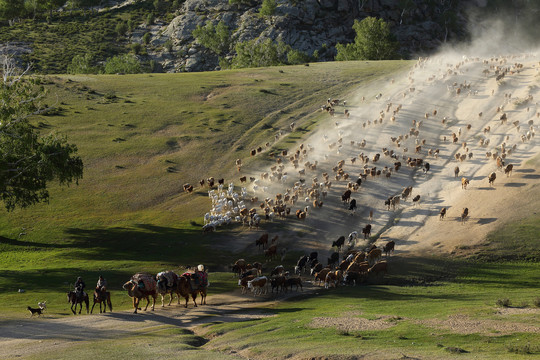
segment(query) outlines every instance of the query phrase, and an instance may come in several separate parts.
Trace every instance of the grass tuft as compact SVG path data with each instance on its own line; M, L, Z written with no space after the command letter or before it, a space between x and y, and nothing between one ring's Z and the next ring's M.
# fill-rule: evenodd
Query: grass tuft
M506 298L501 298L496 301L496 305L500 307L507 307L511 306L511 302L510 299Z

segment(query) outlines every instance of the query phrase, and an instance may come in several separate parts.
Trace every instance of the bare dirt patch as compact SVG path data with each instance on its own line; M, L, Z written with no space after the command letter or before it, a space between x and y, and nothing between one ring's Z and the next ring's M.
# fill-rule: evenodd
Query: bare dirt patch
M521 323L493 320L480 320L472 319L467 316L461 315L451 315L445 320L431 319L414 321L415 323L435 328L447 329L459 334L474 334L476 333L489 336L498 336L520 332L535 333L540 333L540 327Z
M357 313L353 312L341 317L315 317L312 322L307 326L314 328L322 328L333 327L343 331L355 331L378 330L382 330L390 328L397 325L398 322L403 319L390 316L381 316L376 319L371 320L366 318L358 317Z

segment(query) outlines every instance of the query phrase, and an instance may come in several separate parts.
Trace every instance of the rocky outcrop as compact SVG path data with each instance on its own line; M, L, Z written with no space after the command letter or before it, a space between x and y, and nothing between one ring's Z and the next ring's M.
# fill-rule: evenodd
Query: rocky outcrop
M334 60L336 43L348 43L354 41L355 34L352 28L355 19L360 20L369 16L379 17L388 22L400 45L400 55L405 58L418 54L424 54L434 50L443 42L461 38L465 35L466 22L464 2L456 0L436 2L425 0L414 1L380 0L277 0L277 7L274 15L263 17L259 15L260 2L255 0L246 5L231 5L225 0L186 0L174 19L169 23L151 31L154 35L151 43L155 50L150 50L149 56L160 63L163 70L169 72L214 70L219 68L219 56L196 42L192 34L193 30L209 21L216 24L222 20L232 32L232 42L269 38L273 40L281 39L293 48L311 55L317 50L320 61ZM162 46L168 39L172 44L172 50L169 54ZM233 47L221 57L231 57L235 54Z

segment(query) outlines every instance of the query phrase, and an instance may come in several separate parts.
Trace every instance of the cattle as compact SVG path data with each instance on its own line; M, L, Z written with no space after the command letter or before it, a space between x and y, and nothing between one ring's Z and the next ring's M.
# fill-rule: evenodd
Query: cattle
M460 170L460 169L457 165L454 170L455 177L457 178L459 174Z
M375 248L370 251L367 256L367 260L369 264L373 264L379 260L381 258L382 254L382 250L377 248Z
M238 259L234 264L232 267L232 271L236 274L239 275L245 272L247 263L246 262L244 259Z
M240 182L243 183L247 181L247 177L246 176L242 176L241 178L240 176Z
M387 273L387 262L385 261L380 261L382 262L375 263L372 267L368 269L368 275L371 274L375 274L375 276L378 276L381 272Z
M357 207L356 203L356 199L351 199L349 205L349 211L351 211L351 215L353 215L355 212Z
M337 247L338 251L340 251L342 247L343 246L345 241L345 237L344 236L340 236L337 240L332 242L332 247Z
M383 250L385 254L385 255L387 258L389 254L394 252L395 244L394 240L390 241L385 245L384 244Z
M266 250L264 252L265 257L267 260L268 261L272 260L276 255L277 257L277 247L276 245L272 245Z
M351 193L352 193L350 189L347 190L342 194L341 199L343 202L349 203L351 195Z
M338 266L338 268L342 270L343 271L344 271L349 267L350 263L351 262L347 259L343 260Z
M442 220L443 220L446 214L446 210L447 212L446 208L442 208L439 213L439 219Z
M347 271L347 272L344 277L344 283L348 285L352 285L351 284L354 286L358 283L362 282L363 280L363 276L365 276L361 273L353 271Z
M284 291L285 289L285 284L286 280L285 276L277 276L270 279L271 290L272 294L274 291L275 288L277 293L278 292L279 292L281 287L281 291Z
M371 224L367 224L362 230L363 236L364 234L364 239L367 239L371 234L372 225Z
M311 252L309 256L309 261L311 262L315 260L317 260L318 256L318 252L314 251L315 252Z
M357 231L354 231L350 233L348 237L348 244L351 245L351 244L354 245L357 239L358 235Z
M332 283L334 287L337 287L338 285L343 279L342 271L340 270L335 270L337 271L332 271L328 272L325 278L325 288L328 289Z
M461 222L463 223L469 214L469 212L468 208L464 208L461 215Z
M268 244L268 241L269 235L270 234L266 233L262 235L261 236L257 241L256 239L256 244L260 250L261 245L263 249L263 251Z
M259 276L259 270L256 268L253 268L249 269L245 269L247 270L240 275L240 279L242 279L244 278L252 275L256 277Z
M305 268L307 264L308 258L307 254L303 256L301 256L298 261L296 266L295 267L295 274L301 275L301 272L305 271Z
M412 200L415 205L418 204L420 199L420 195L416 195Z
M488 177L488 181L490 186L493 186L494 184L494 182L496 178L496 174L495 172L491 172Z
M318 263L314 263L312 268L310 272L310 276L311 274L312 276L323 269L324 267L322 263L316 262Z
M361 251L356 254L354 259L353 262L358 263L363 262L365 260L366 254L364 251Z
M510 176L512 172L513 168L513 165L511 164L509 164L505 167L504 172L506 174L508 175L506 176Z
M278 265L271 271L270 275L271 277L273 276L280 275L286 272L283 265Z
M251 275L244 278L243 278L238 281L238 285L241 286L241 291L243 295L247 290L248 288L248 282L256 278L254 277L256 276Z
M405 200L409 197L412 191L412 185L411 187L407 187L402 191L401 196L402 199Z
M320 283L326 280L326 278L327 274L332 270L328 268L324 268L315 274L315 280L318 280L318 285L322 284Z
M468 184L469 184L469 179L468 179L464 177L462 177L461 182L462 189L466 189Z
M268 281L266 280L268 280L266 276L261 276L263 277L257 277L250 281L248 281L248 286L252 291L254 295L260 295L265 294L267 293L268 285L267 286Z
M328 261L327 263L330 267L330 265L334 266L339 260L339 253L337 252L335 252L331 254L330 258L328 258Z
M347 272L351 272L366 273L370 266L368 262L367 261L364 261L360 262L352 262L346 270Z
M298 291L298 287L300 287L301 291L303 291L303 288L301 279L298 277L294 277L286 279L285 284L285 288L291 287L290 288L291 292L292 291L292 287L295 286L296 286L296 291Z
M183 185L183 190L186 192L191 193L193 190L193 186L191 184L187 183Z

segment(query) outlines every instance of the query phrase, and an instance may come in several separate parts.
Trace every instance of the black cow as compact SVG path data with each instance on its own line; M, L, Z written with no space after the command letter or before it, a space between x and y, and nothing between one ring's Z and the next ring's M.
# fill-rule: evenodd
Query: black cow
M345 241L345 237L344 236L340 236L336 241L333 241L332 246L333 247L337 247L338 249L338 251L340 251L342 246L343 246Z
M303 270L304 270L308 260L308 256L306 255L302 256L301 256L297 263L297 264L295 267L295 274L296 274L300 275Z
M331 254L330 258L328 258L328 265L330 265L335 266L335 265L339 260L339 253L337 252L335 252Z

